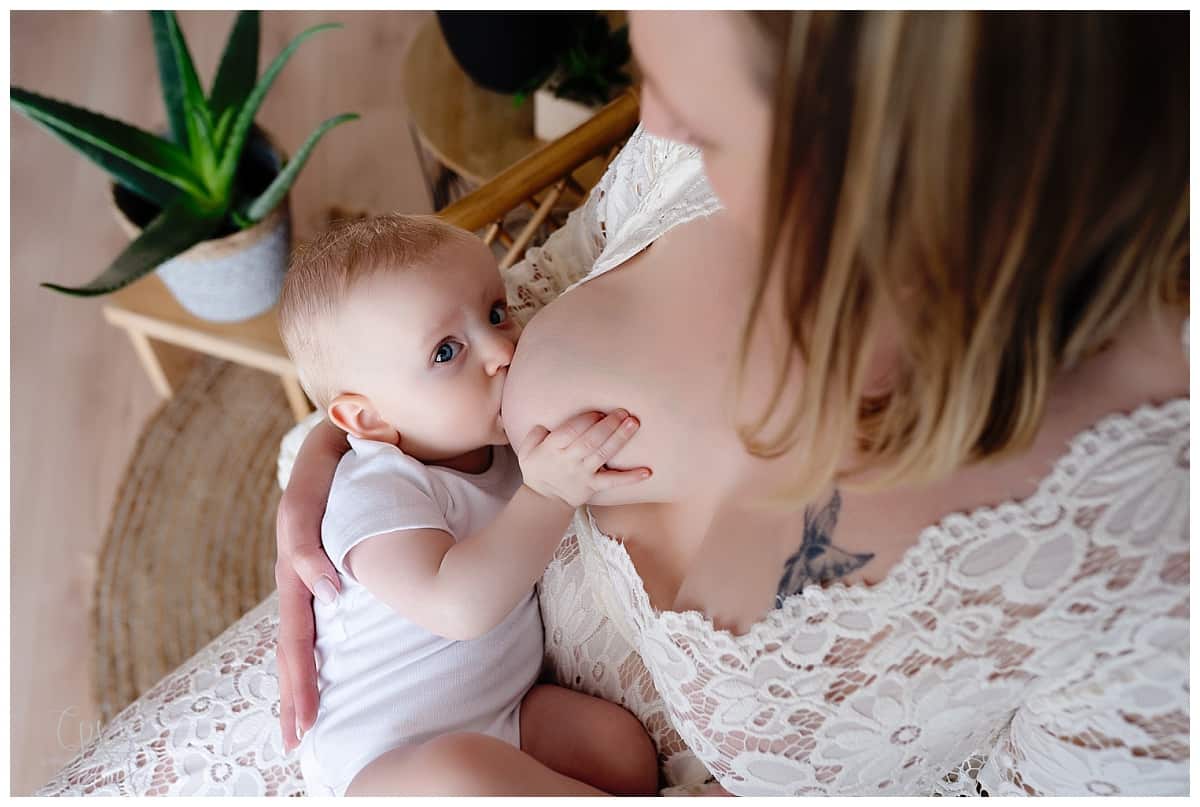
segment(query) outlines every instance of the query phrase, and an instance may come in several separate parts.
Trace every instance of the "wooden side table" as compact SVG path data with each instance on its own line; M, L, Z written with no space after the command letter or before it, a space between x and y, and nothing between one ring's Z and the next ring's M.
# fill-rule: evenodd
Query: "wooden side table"
M282 345L278 332L278 322L275 308L246 322L227 324L209 322L195 317L182 308L155 274L151 274L106 298L103 313L108 322L126 331L140 360L157 392L167 399L171 396L198 352L266 371L279 377L291 409L298 422L307 416L312 408L298 381L294 367Z

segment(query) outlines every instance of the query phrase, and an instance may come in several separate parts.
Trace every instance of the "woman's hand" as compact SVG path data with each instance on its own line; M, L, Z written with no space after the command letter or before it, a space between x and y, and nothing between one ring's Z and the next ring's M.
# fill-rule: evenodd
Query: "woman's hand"
M338 575L321 546L321 524L334 473L341 457L349 447L343 432L324 420L310 432L298 453L289 482L277 510L277 560L275 573L279 596L279 630L276 649L280 696L280 724L285 752L299 746L300 736L315 723L318 705L317 674L314 656L315 630L312 600L314 595L326 602L335 600L339 590Z
M574 508L586 503L598 492L620 486L635 484L650 477L650 468L640 468L622 471L610 470L603 467L635 434L640 423L624 409L617 409L607 415L599 412L586 412L569 419L553 432L548 432L544 427L534 426L517 451L524 484L541 496L557 499Z

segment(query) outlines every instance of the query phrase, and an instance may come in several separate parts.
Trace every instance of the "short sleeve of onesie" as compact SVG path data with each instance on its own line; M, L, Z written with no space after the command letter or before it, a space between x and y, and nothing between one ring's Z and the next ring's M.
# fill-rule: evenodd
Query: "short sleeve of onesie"
M351 450L344 455L336 470L322 524L322 543L328 556L340 574L353 579L343 563L347 553L361 541L380 534L408 529L432 528L452 533L445 518L445 490L422 463L406 455L396 446L350 437Z

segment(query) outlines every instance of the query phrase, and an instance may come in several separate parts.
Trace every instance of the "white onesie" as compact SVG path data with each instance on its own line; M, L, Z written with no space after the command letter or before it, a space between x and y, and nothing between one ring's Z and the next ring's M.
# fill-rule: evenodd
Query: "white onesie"
M536 680L542 661L542 627L533 589L499 625L483 637L468 642L442 638L404 619L369 593L347 570L343 562L350 549L366 538L390 532L423 528L442 529L461 541L494 519L521 485L521 475L514 453L507 447L494 447L491 468L478 475L420 463L393 445L350 437L351 450L341 459L335 474L322 526L322 544L341 577L341 594L332 606L314 601L320 706L317 721L301 743L301 769L310 795L342 795L356 774L385 751L454 731L475 731L495 737L520 747L519 710L522 698ZM405 540L403 534L388 540Z

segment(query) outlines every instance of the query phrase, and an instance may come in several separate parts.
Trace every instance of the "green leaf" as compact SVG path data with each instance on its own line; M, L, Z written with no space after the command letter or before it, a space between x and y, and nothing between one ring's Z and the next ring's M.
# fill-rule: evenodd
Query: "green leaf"
M105 170L114 181L158 207L165 207L181 196L183 192L177 187L160 179L117 156L97 148L69 134L50 127L44 127L53 135L74 148Z
M230 217L237 226L242 229L247 229L254 226L255 222L249 219L238 210L235 208L230 210Z
M150 12L156 20L161 18L168 50L168 57L173 60L178 77L188 137L188 146L192 159L205 181L205 186L211 188L215 186L215 167L217 160L211 140L212 118L191 57L174 13L170 12Z
M225 140L229 132L229 128L236 111L234 107L230 107L225 109L220 116L213 133L213 140L216 153L221 155Z
M172 12L161 12L150 11L149 15L151 24L160 80L171 136L175 143L185 149L189 149L188 129L189 125L184 106L184 93L182 79L170 37L168 20L175 18Z
M152 271L162 263L215 234L222 225L223 217L199 214L187 199L180 199L165 209L145 229L101 274L84 286L71 287L50 283L40 285L73 296L96 296L116 291Z
M260 32L260 11L243 11L238 14L225 47L209 97L209 106L214 117L219 120L228 111L234 110L243 104L253 88L257 74Z
M239 110L220 160L219 176L222 187L227 188L232 185L243 147L248 136L255 116L274 80L284 65L300 44L315 34L322 31L342 27L339 23L332 23L312 27L295 37L275 59L264 73Z
M197 168L210 187L215 183L217 168L214 133L211 127L211 121L208 117L206 109L188 108L195 125L190 129L194 133L193 142L200 145L194 149L194 158L197 162Z
M18 110L76 148L119 180L129 180L131 187L153 195L154 199L164 205L170 201L164 191L163 184L172 186L187 194L202 197L206 195L200 179L195 173L188 157L179 147L146 131L68 103L45 97L14 86L10 91L10 100ZM123 171L125 166L131 166L139 172ZM144 181L146 175L153 177L157 182Z
M245 208L244 218L252 222L259 221L267 215L280 201L294 182L316 144L329 130L345 122L359 119L359 114L347 113L326 120L308 137L295 156L291 159L266 190Z

